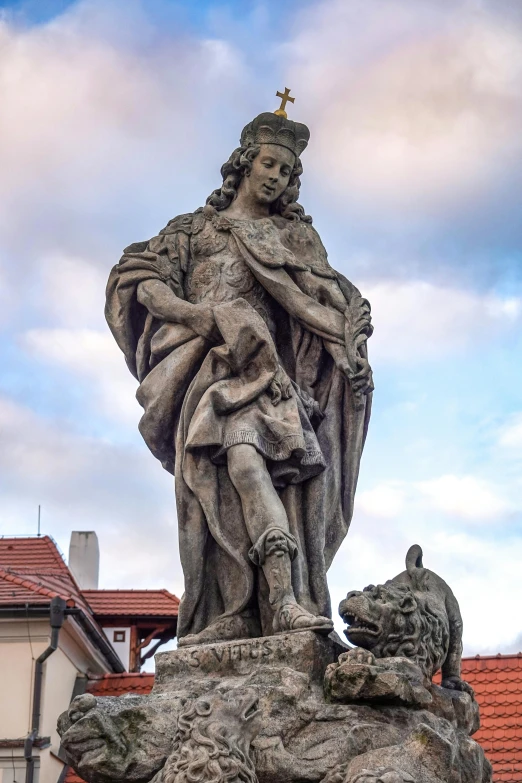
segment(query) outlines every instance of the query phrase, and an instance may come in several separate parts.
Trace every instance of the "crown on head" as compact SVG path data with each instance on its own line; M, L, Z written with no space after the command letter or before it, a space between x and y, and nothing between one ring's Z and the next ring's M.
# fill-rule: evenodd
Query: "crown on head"
M285 147L298 156L303 152L309 142L310 132L306 125L292 121L283 116L268 111L259 115L243 129L240 142L241 146L246 147L259 144L275 144Z

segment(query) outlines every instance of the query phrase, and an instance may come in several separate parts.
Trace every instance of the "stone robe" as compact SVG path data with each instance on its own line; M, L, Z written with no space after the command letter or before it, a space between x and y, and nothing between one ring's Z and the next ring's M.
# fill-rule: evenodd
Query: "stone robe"
M367 330L357 331L346 309L361 297L353 285L330 267L319 236L309 224L276 216L259 220L232 220L209 207L175 218L151 241L130 246L110 275L107 290L106 318L131 370L140 383L137 397L144 410L139 429L151 451L175 477L180 551L186 587L179 611L178 636L199 632L220 617L240 615L248 621L252 635L270 634L272 617L265 578L248 555L253 543L247 533L239 498L228 476L225 450L236 443L249 443L262 453L285 508L298 551L292 575L296 600L314 614L331 616L326 573L350 525L359 466L369 418L371 395L354 396L347 376L338 369L325 346L336 344L349 354L365 358ZM218 346L181 324L159 322L137 300L138 284L148 279L160 279L180 298L212 305L220 337Z

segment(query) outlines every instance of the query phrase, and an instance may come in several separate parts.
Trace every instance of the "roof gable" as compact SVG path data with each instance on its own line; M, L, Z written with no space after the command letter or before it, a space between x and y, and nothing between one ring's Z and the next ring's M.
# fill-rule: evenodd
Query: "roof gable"
M69 570L56 544L50 536L42 536L38 537L0 537L0 568L10 568L17 571L21 569L31 571L50 571L70 575Z
M175 595L164 589L152 590L141 589L135 590L90 590L82 590L82 595L89 604L94 614L100 621L109 617L148 617L177 618L179 605L179 600Z

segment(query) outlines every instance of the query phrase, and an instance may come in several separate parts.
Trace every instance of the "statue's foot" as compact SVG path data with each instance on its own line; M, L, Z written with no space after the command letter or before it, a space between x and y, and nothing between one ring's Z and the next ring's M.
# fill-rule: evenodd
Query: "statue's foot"
M291 631L312 630L319 633L328 634L333 630L333 622L329 618L321 616L316 616L306 610L297 603L285 603L276 610L273 623L273 628L275 633L283 633Z
M197 634L190 634L183 637L178 640L178 647L190 646L250 638L256 635L252 631L251 624L244 617L237 615L232 616L219 619Z

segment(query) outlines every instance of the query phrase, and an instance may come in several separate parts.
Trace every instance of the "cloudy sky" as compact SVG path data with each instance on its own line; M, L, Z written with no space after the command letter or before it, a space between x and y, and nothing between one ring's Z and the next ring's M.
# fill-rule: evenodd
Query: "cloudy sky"
M333 605L349 590L387 579L401 570L409 544L421 543L427 564L452 584L465 618L465 653L517 652L522 646L522 306L522 5L516 0L303 0L251 2L203 0L38 0L0 4L0 259L0 534L35 533L38 503L42 505L42 527L66 552L71 529L96 529L102 548L102 587L166 587L181 595L183 585L177 552L173 481L147 451L136 430L141 411L134 398L135 385L103 320L104 284L124 245L153 236L174 215L196 209L220 182L219 167L237 144L241 127L259 112L277 108L275 91L289 85L297 99L290 116L311 126L311 143L303 157L304 172L301 200L326 244L332 265L349 277L372 302L375 331L370 347L376 382L375 402L351 531L330 572Z

